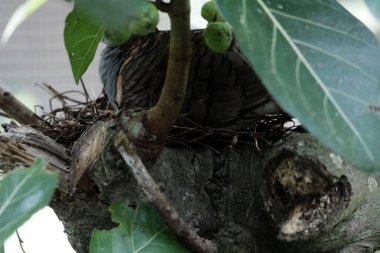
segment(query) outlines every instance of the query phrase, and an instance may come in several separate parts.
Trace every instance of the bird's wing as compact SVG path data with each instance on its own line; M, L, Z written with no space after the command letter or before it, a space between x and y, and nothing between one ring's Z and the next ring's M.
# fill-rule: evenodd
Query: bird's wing
M109 44L102 53L99 71L107 97L114 106L120 108L129 108L140 107L144 108L152 106L155 102L159 95L159 89L161 88L166 72L169 36L168 32L160 32L156 32L144 37L136 36L129 39L124 45L117 45Z
M240 124L240 127L246 127L260 116L279 112L279 108L263 85L253 69L235 47L225 53L215 53L200 44L194 53L189 78L189 85L187 111L189 118L207 126L220 127L230 126Z

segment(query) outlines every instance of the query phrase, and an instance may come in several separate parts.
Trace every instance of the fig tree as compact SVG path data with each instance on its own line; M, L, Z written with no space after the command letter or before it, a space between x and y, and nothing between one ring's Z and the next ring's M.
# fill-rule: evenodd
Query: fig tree
M132 34L140 35L143 36L148 34L153 31L156 27L159 21L159 15L158 11L156 7L153 3L148 2L144 2L140 7L135 16L129 21L128 26L128 27Z
M219 53L225 52L228 48L230 48L233 37L231 28L225 23L223 22L212 22L207 24L207 26L203 34L205 42L208 48L213 51Z
M211 22L220 21L224 21L223 19L218 12L215 1L213 0L206 2L202 7L201 11L201 15L206 21Z

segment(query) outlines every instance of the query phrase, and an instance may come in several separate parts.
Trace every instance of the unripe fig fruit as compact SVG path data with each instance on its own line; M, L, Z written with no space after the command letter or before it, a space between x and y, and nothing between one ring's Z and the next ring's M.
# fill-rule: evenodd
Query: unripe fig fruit
M132 34L140 35L143 36L148 34L152 32L156 27L159 21L159 14L157 9L155 5L149 2L144 2L146 3L142 4L137 13L128 23L128 27Z
M202 6L201 13L201 15L206 21L211 22L220 21L224 21L223 19L219 14L216 5L215 1L212 0L207 2Z
M216 20L217 12L216 5L214 1L207 1L202 7L201 11L201 15L205 20L209 22L213 22Z
M130 38L131 34L131 33L127 27L125 25L123 28L117 29L105 28L104 33L105 38L112 43L118 45L120 45L124 43Z
M219 53L225 52L226 50L230 48L233 37L231 28L225 23L223 22L212 22L207 24L207 26L203 34L205 42L208 48L213 51Z

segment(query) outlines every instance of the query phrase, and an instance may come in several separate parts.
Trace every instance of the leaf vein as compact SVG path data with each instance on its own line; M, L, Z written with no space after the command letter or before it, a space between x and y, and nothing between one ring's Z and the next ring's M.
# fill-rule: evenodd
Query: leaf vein
M167 226L163 227L160 231L157 232L147 241L138 249L137 249L136 253L140 252L142 250L150 244L150 242L151 242L159 235L165 230L167 229Z
M267 10L278 15L282 16L286 18L295 20L304 23L331 31L351 38L357 41L359 41L371 47L376 50L380 50L378 48L364 40L359 37L358 37L346 32L321 23L299 17L289 14L283 12L275 9L270 8L266 8L269 9Z
M16 195L21 188L28 180L34 173L30 173L22 179L18 184L16 187L12 188L12 192L11 193L4 203L1 205L0 210L0 216L2 215L4 211L12 202L13 197Z
M341 90L340 90L333 88L329 88L329 90L333 93L339 94L340 95L357 102L367 107L369 106L367 101L365 101L353 95L348 93Z
M303 94L304 94L303 89L302 91L301 79L300 74L301 62L299 58L297 58L297 60L295 68L296 86L297 88L300 92L300 97L302 101L303 105L310 113L310 117L315 117L311 115L313 114L311 113L315 113L313 109L309 107L311 106L310 105Z
M96 39L94 39L88 48L88 49L85 54L84 58L87 58L90 52L92 47L93 47L95 40ZM82 72L83 64L84 66L84 61L81 61L81 63L78 69L78 72L76 76L78 76L78 73ZM102 26L100 26L96 34L96 38L99 37L100 34L102 30Z
M319 52L326 55L331 56L329 57L334 58L352 67L362 73L373 81L375 82L377 81L376 77L372 76L371 74L364 70L359 66L344 58L338 55L323 49L321 47L315 46L311 44L300 40L294 39L293 38L294 43L299 44Z
M83 38L71 47L73 48L73 49L79 45L80 43L84 43L87 39L88 40L94 39L98 37L98 33L95 35L89 36L85 38Z
M334 6L329 4L322 1L316 0L313 1L316 2L318 4L323 5L329 8L335 10L333 11L338 11L342 12L342 9L341 8L337 8Z
M284 37L301 61L304 65L308 71L314 78L316 82L324 92L327 97L346 123L354 135L359 141L365 152L370 160L374 162L374 156L372 152L366 143L358 130L354 124L350 120L338 103L329 91L327 87L318 75L311 66L300 50L289 35L274 16L269 7L261 0L257 0L269 18L274 24Z

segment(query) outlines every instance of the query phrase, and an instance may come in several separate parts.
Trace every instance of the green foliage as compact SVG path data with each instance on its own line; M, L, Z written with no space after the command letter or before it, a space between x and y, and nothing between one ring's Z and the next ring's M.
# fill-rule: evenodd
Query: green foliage
M86 12L92 19L96 20L100 20L104 23L106 27L111 27L115 28L118 27L123 27L131 18L137 11L141 5L147 2L147 0L75 0L75 9L81 10Z
M203 34L205 42L208 48L215 52L221 53L226 51L229 47L230 48L233 37L231 29L226 23L222 22L212 22L207 24L207 26Z
M186 248L179 243L177 238L171 233L166 225L154 209L143 203L139 203L136 209L129 207L126 201L120 201L115 203L111 206L112 218L114 222L120 223L120 226L109 231L104 231L94 230L92 236L90 244L90 253L135 253L139 252L144 253L152 252L159 253L174 253L189 252Z
M144 2L137 11L135 15L128 21L128 27L130 31L134 34L142 36L146 35L154 31L159 21L159 14L157 9L155 5L149 2Z
M103 23L90 17L87 13L79 9L76 8L67 16L64 31L64 38L66 49L68 54L72 69L75 81L78 83L80 78L85 72L95 56L96 50L101 39L103 35Z
M44 165L43 159L38 158L31 168L20 168L7 174L0 182L0 249L4 242L14 231L34 214L38 210L47 205L53 194L57 183L57 175L43 169Z
M106 28L106 37L112 42L120 44L126 41L129 37L129 32L127 28L128 22L130 22L142 5L147 4L147 1L121 0L76 0L74 10L67 16L65 25L64 36L65 44L69 57L75 81L78 83L80 79L85 72L95 56L96 50L104 34L104 28ZM154 13L151 17L154 19Z
M202 7L201 11L201 15L206 21L211 22L219 21L223 21L223 19L219 14L217 9L216 4L214 0L213 0L206 2Z
M132 16L128 16L122 23L110 24L105 23L104 35L107 40L114 44L122 44L128 40L132 34L143 36L153 32L157 25L159 21L159 14L157 9L155 5L150 2L146 1L142 1L140 7L136 8L135 12Z
M296 117L323 143L364 170L380 169L380 157L378 153L380 149L380 119L378 111L380 90L379 80L380 58L380 46L376 39L365 27L334 0L315 1L305 0L294 1L280 0L275 1L265 0L250 1L216 0L223 16L232 26L242 51L253 66L269 90L277 99L284 109Z

